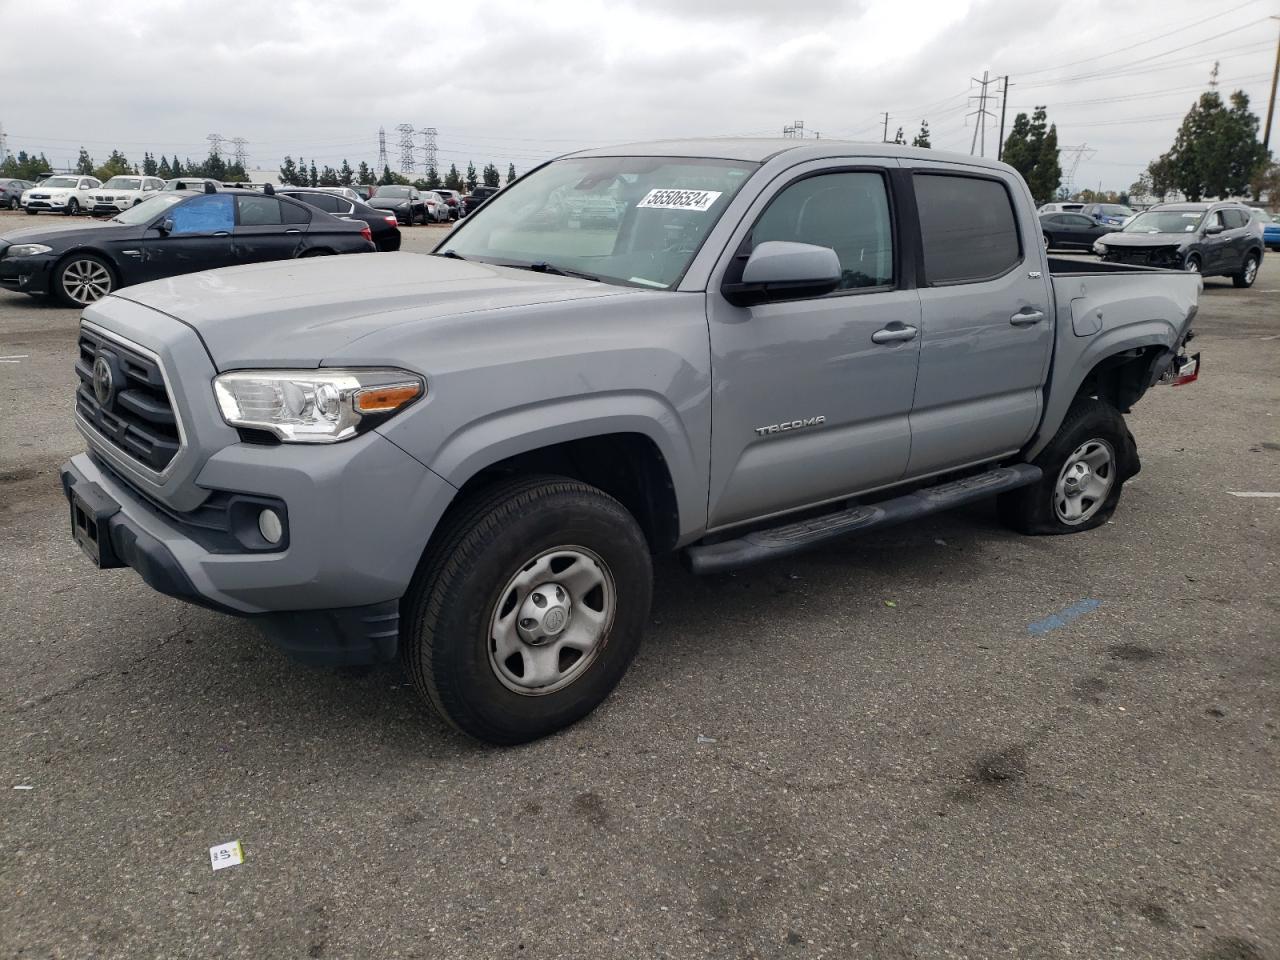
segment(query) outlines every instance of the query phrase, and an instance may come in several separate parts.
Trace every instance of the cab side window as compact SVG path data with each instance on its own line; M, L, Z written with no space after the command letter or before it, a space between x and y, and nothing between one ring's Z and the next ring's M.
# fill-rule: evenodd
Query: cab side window
M923 247L925 272L929 285L970 282L994 279L1006 273L1019 263L1022 256L1012 199L1002 182L993 179L943 174L915 174L914 181Z
M170 217L173 221L172 235L224 232L230 232L234 226L234 210L232 197L224 194L205 194L193 198L172 208Z
M1231 209L1222 211L1226 225L1228 229L1238 229L1246 226L1248 222L1248 216L1244 211Z
M841 289L888 286L894 283L893 233L885 179L879 172L843 172L808 177L791 184L773 199L753 228L750 241L751 249L766 241L789 241L828 247L835 251L842 269Z

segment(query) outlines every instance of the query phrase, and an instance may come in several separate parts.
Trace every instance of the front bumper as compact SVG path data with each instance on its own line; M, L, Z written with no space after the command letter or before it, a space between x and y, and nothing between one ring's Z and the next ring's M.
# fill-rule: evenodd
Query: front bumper
M50 289L50 280L54 258L46 254L28 257L0 257L0 288L34 294L47 294Z
M250 496L275 499L286 505L287 531L283 550L253 550L211 540L199 527L200 513L181 514L155 501L91 454L79 454L61 468L61 480L71 514L73 537L101 568L130 566L155 590L183 601L254 620L274 643L296 659L316 665L360 665L393 659L398 649L398 609L430 532L451 499L454 489L379 434L373 433L325 448L234 444L211 456L199 474L198 486L217 491L254 491ZM377 496L368 496L370 478L376 478Z
M39 199L34 198L27 200L26 209L37 210L44 210L60 212L64 211L69 204L69 201L56 201L52 199Z

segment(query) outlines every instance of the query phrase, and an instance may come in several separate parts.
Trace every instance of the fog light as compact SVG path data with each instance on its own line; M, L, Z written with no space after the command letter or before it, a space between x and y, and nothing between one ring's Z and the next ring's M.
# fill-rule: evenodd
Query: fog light
M274 545L279 543L283 535L283 525L279 516L273 509L263 509L260 513L258 519L258 527L261 534L267 542Z

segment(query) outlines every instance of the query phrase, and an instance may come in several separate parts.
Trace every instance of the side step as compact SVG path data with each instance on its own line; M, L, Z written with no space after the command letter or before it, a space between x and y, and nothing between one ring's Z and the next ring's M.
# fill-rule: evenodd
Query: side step
M751 532L732 540L692 546L686 551L693 572L699 574L715 573L758 562L787 556L839 537L885 527L922 517L1040 481L1042 474L1041 468L1030 464L1016 464L947 483L917 490L899 497L872 504L855 506L839 512Z

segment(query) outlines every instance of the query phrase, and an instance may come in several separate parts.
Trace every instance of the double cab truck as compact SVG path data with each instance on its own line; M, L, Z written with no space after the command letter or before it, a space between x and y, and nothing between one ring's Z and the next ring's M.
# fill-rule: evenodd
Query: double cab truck
M1179 271L1047 258L1032 197L1016 172L1001 163L894 145L760 140L656 142L575 153L542 165L490 199L426 256L402 253L242 266L122 288L84 309L79 334L75 419L88 447L60 470L75 539L101 568L130 566L157 591L257 622L287 653L313 664L362 665L401 658L418 691L457 729L506 745L543 736L587 715L618 684L639 646L651 605L653 556L678 551L696 574L714 574L995 495L1002 520L1024 534L1084 533L1109 519L1140 459L1123 415L1156 383L1194 380L1200 357L1186 354L1202 279ZM583 207L608 200L618 216L589 220L565 215L568 199Z

